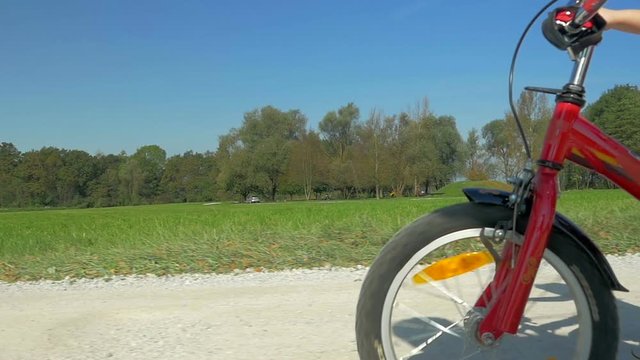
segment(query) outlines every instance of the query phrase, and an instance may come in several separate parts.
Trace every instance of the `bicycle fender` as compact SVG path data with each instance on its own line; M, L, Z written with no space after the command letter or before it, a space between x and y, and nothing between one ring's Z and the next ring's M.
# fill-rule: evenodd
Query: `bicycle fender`
M606 258L594 241L575 224L565 216L556 212L553 228L553 232L558 232L563 234L576 243L581 250L586 254L603 277L612 290L626 292L630 291L620 283ZM480 204L508 207L510 193L505 191L493 189L467 188L462 191L470 202Z

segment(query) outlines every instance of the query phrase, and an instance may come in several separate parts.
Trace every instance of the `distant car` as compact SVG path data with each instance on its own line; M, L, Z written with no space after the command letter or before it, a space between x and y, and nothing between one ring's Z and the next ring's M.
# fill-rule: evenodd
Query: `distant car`
M247 203L260 203L261 201L259 197L255 196L251 196L247 198Z

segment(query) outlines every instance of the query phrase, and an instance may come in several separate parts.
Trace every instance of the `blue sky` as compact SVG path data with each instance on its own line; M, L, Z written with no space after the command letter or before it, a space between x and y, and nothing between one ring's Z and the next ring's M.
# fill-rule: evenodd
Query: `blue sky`
M22 152L47 146L106 153L133 152L142 145L157 144L173 156L189 150L200 152L216 150L218 137L241 125L244 113L269 104L284 110L299 109L309 118L309 128L314 129L327 112L354 101L365 118L374 107L392 115L409 109L426 96L434 113L455 116L461 135L503 116L508 108L507 85L509 62L518 37L529 20L546 2L538 1L495 0L488 2L436 0L413 1L297 0L167 1L157 0L49 1L1 0L0 5L0 141L11 142ZM640 84L640 36L609 32L597 50L587 86L589 101L594 101L604 90L621 83ZM536 24L526 42L516 71L517 92L525 85L560 87L570 76L571 64L566 55L545 43ZM608 1L611 8L640 7L637 0Z

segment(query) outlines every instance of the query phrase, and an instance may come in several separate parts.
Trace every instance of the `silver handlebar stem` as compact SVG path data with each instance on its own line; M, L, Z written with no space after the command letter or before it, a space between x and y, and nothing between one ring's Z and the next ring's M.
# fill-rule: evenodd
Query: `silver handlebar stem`
M577 85L583 87L595 47L592 45L583 50L577 57L575 61L573 72L571 78L571 85Z

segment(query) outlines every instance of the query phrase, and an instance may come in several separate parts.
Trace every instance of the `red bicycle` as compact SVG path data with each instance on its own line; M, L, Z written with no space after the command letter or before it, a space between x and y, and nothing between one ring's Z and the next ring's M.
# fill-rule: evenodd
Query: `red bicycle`
M515 181L513 192L477 189L463 190L470 202L445 208L421 218L399 231L382 250L372 265L363 283L357 307L356 328L358 351L361 359L615 359L618 345L618 317L613 291L627 291L619 282L605 257L591 239L567 218L556 212L559 174L566 159L602 174L640 200L640 157L604 133L579 113L585 102L584 82L596 44L600 41L605 22L596 13L605 0L586 0L574 6L554 9L543 23L544 36L556 46L568 52L575 63L570 82L561 89L526 88L556 95L556 106L535 171L530 163ZM512 90L513 65L523 39L534 21L556 1L552 1L538 13L528 26L516 49L510 80ZM523 135L526 152L530 153Z

